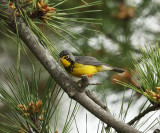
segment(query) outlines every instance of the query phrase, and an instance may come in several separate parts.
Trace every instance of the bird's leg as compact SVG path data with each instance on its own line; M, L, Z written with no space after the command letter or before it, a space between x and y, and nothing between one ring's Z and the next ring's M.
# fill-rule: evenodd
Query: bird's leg
M92 77L94 75L88 75L90 74L86 75L82 75L81 78L86 77L90 78L88 79L92 79ZM76 82L80 85L81 83L81 79Z
M89 83L89 85L101 85L103 83Z
M92 78L93 75L88 75L90 74L86 75L89 79L93 79Z
M90 83L87 85L101 85L101 83ZM93 75L88 75L90 74L86 75L89 79L93 79L92 78Z
M83 75L82 78L84 77L88 77L89 79L93 79L92 78L93 75L88 75L90 74L86 75ZM88 85L101 85L103 83L88 83ZM77 82L80 87L81 85L81 80L83 79L77 81Z

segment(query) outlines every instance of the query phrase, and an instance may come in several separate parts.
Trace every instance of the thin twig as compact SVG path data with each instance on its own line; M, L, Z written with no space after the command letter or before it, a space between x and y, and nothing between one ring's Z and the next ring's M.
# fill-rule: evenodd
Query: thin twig
M102 108L109 113L110 113L110 112L107 106L93 94L91 91L87 90L85 92L88 97L90 98L97 104Z
M155 129L153 133L160 133L160 130L158 129L156 129L156 131Z
M101 85L103 83L89 83L89 85Z
M157 104L147 108L147 109L140 113L139 114L139 115L134 118L129 122L126 124L130 125L134 124L137 120L139 120L148 113L152 111L154 111L160 109L160 103L158 104Z

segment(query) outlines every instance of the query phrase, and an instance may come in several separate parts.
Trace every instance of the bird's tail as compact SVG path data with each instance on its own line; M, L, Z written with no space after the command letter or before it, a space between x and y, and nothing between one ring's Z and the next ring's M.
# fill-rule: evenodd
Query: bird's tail
M99 71L107 71L105 70L114 71L119 73L123 73L124 71L124 70L119 68L113 67L111 67L107 65L103 65L101 70Z
M123 73L125 71L122 69L113 67L111 71L114 71L119 73Z

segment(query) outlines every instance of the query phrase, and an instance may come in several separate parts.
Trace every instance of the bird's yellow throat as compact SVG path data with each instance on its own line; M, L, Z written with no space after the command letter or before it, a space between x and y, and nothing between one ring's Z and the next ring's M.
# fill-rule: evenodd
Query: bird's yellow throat
M63 58L60 59L60 60L63 66L65 67L69 67L71 64L72 63L67 60Z

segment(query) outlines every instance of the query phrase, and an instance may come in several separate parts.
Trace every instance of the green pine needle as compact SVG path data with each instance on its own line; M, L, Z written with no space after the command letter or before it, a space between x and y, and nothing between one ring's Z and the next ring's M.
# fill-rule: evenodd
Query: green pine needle
M137 88L131 84L124 83L124 82L118 81L116 82L124 86L132 89L145 96L150 100L156 103L158 103L158 102L154 97L152 94L153 91L155 94L159 94L158 89L157 91L156 87L160 86L160 81L159 83L160 75L160 61L159 63L160 57L160 51L158 46L157 46L154 48L150 46L148 48L147 46L145 50L141 49L140 48L142 56L139 59L140 63L135 60L134 64L135 68L137 71L137 73L132 71L135 76L135 78L134 79L139 86L139 88Z
M1 83L0 86L0 101L6 105L7 106L8 106L12 113L9 115L4 115L6 116L0 115L0 117L4 117L8 122L9 120L11 124L1 123L0 124L4 126L8 131L12 131L15 126L15 131L21 130L23 124L26 128L29 124L30 129L34 130L34 131L38 132L42 131L50 133L49 128L50 130L50 123L49 123L56 110L61 99L64 93L60 93L61 88L50 78L49 79L47 84L45 88L44 89L45 91L42 98L39 95L39 86L38 84L39 82L36 77L36 69L33 67L31 79L31 82L25 78L20 69L15 68L15 72L10 71L12 70L6 71L1 71L5 77L8 82L7 81L8 88L4 87ZM32 101L34 104L41 99L42 99L42 105L37 113L32 113L31 112L29 116L26 116L24 111L20 108L20 105L24 107L24 104L29 110L30 108L29 103ZM35 125L35 120L40 122L36 122L40 125L39 126ZM39 121L38 118L40 116L42 117L42 121ZM6 130L0 129L5 133ZM45 111L44 114L41 114L42 111ZM37 105L35 104L35 110ZM58 117L57 120L58 122Z

